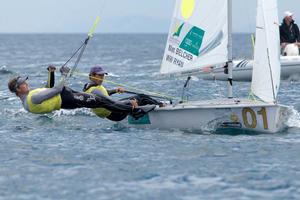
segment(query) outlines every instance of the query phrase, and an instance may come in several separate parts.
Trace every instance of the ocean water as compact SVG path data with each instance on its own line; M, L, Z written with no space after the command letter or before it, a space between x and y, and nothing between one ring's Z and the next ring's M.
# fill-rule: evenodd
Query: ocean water
M12 35L1 34L0 38L0 126L0 199L154 199L169 200L182 199L186 200L215 199L300 199L300 114L300 101L299 82L282 82L279 97L280 103L293 106L294 110L287 125L288 129L276 134L218 134L213 132L191 133L175 130L170 131L128 129L116 130L112 122L95 117L88 109L61 111L46 115L34 115L22 110L21 102L7 90L7 80L14 75L28 75L31 88L45 85L47 77L46 68L48 64L62 65L85 38L85 35L76 34ZM133 87L166 94L176 97L180 96L185 78L164 79L157 77L167 35L145 35L99 34L92 39L84 55L78 68L81 73L87 73L91 66L99 64L112 74L110 80ZM211 99L226 96L226 83L194 79L190 84L190 99ZM252 58L252 51L250 36L246 34L236 34L234 38L234 58ZM88 77L76 75L69 82L72 89L81 90ZM250 83L234 83L235 96L246 96L249 91ZM114 88L114 84L105 84L109 88ZM123 97L119 94L115 98Z

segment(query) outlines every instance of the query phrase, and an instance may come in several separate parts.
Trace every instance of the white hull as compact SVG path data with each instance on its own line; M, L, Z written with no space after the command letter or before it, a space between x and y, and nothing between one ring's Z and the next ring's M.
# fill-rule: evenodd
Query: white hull
M285 57L281 57L281 79L284 80L294 80L299 81L300 79L300 56L283 56ZM234 61L233 72L233 80L236 81L251 81L252 77L253 61L251 60L237 60L239 61ZM228 75L224 73L224 69L222 68L217 68L210 71L208 71L200 73L199 77L205 80L215 80L227 81L228 77Z
M256 39L254 59L256 63L250 62L245 62L236 63L232 73L231 61L229 62L228 69L228 75L224 73L224 69L218 69L218 67L214 67L212 72L211 67L232 60L232 18L231 14L232 0L224 1L220 1L204 0L201 4L203 6L196 6L190 1L177 0L161 69L162 74L178 73L182 74L197 73L202 69L202 78L206 79L233 80L249 81L253 78L251 89L253 93L265 102L274 102L277 98L277 94L280 81L280 71L283 79L293 74L300 73L300 57L282 57L280 64L279 55L279 38L277 0L257 0L257 6ZM284 127L289 115L289 111L288 107L280 105L247 100L223 99L219 100L190 102L182 104L172 105L161 108L157 108L140 119L136 120L130 117L122 123L130 127L145 128L172 129L209 131L213 131L222 128L232 128L253 131L271 133L280 132ZM228 96L232 96L232 89L231 84L228 84Z
M130 117L120 123L128 127L159 129L174 129L187 130L212 131L221 128L236 128L244 130L273 133L277 132L283 129L288 116L288 107L277 105L251 101L247 100L235 100L223 99L225 100L213 101L203 101L191 102L183 104L179 104L174 106L171 105L163 108L157 108L141 119L135 120L131 117Z

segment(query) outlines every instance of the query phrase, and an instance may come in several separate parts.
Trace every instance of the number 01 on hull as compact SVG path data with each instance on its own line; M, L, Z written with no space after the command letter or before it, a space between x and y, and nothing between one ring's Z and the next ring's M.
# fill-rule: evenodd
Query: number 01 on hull
M177 129L186 130L215 130L221 128L232 128L253 131L275 133L285 128L285 123L288 118L289 108L281 105L258 102L254 102L247 100L233 100L225 99L222 101L207 101L201 102L201 101L185 103L172 106L172 105L162 108L157 108L141 119L136 120L131 117L126 120L127 126L139 128Z

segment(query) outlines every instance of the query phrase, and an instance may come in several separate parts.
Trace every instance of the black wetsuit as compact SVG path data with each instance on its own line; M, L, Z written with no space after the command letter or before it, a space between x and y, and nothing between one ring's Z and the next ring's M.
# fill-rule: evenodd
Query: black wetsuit
M143 94L137 94L137 95L126 98L124 98L117 101L120 102L126 105L131 105L130 100L132 100L136 99L139 106L152 105L161 105L162 103L152 98L147 95ZM126 118L128 114L126 112L121 112L117 110L114 111L110 109L107 109L111 111L111 114L107 117L106 118L113 121L120 121ZM84 85L83 91L87 91L90 87L97 86L99 85L92 83L88 83ZM115 90L107 90L109 96L114 94L118 92ZM98 97L102 97L104 96L102 93L98 92L94 94Z
M107 97L81 92L75 91L68 87L62 85L54 86L55 80L54 72L49 72L48 80L47 84L46 89L42 91L32 95L31 100L33 104L40 104L44 101L48 99L52 98L57 95L60 94L62 102L61 107L63 109L89 108L104 108L114 113L123 115L123 119L129 114L136 118L142 117L145 113L144 109L138 108L133 108L130 101L124 102L119 101L115 101ZM22 101L24 108L29 111L29 107L26 100L28 95L24 95L20 97Z
M105 108L110 111L120 113L125 112L127 115L133 111L137 111L138 110L132 108L131 104L126 103L118 101L111 100L111 99L104 96L95 96L97 95L82 92L78 92L71 89L67 87L63 87L63 89L60 94L61 95L62 103L61 108L66 109L84 108L82 107L91 108Z

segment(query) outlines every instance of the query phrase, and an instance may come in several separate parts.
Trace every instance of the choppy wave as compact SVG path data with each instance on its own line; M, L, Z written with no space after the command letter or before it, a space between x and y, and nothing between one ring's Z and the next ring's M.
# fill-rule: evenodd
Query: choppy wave
M175 130L144 130L131 128L115 130L110 127L115 123L95 116L89 109L63 110L43 115L34 115L24 110L18 98L13 95L8 94L7 85L3 83L0 90L0 98L4 98L0 103L0 188L2 199L39 199L43 198L56 199L155 199L159 200L180 199L194 200L199 199L294 199L300 196L299 154L300 116L297 110L293 110L287 123L288 129L278 134L265 134L249 135L240 133L233 136L229 134L211 134L218 122L209 123L200 134L191 134L187 131ZM117 81L152 91L160 91L176 97L180 96L186 78L159 79L155 77L158 73L165 42L166 35L124 35L101 35L102 40L93 40L83 57L78 68L80 72L88 72L90 66L100 62L108 72L112 72ZM63 63L60 59L69 57L71 52L85 36L81 35L50 35L40 35L0 36L6 45L2 47L6 52L0 59L3 66L0 70L1 79L6 81L10 74L25 72L31 75L29 82L33 86L40 86L42 81L47 79L46 66L50 64L59 65ZM215 98L220 94L226 95L226 83L218 85L210 81L195 80L191 82L189 91L195 99ZM299 110L297 102L300 98L299 84L282 83L279 96L282 104L293 105ZM247 46L247 34L245 38L238 36L233 40L238 43L234 52L238 57L251 57L252 53L251 45ZM249 83L234 83L235 96L240 97L248 94ZM83 84L87 81L76 76L69 80L73 89L81 91ZM141 45L147 40L147 45ZM13 55L17 48L17 55ZM139 51L146 48L148 51Z
M22 108L17 109L9 108L4 108L4 109L0 111L0 112L3 116L10 117L16 117L23 116L29 113L24 109Z
M289 117L287 123L286 121L286 125L290 128L300 128L300 113L296 110L294 108L290 108L289 111Z
M132 59L126 59L120 62L116 62L115 65L118 66L122 66L127 65L132 62Z
M7 66L3 65L5 66L1 66L0 69L0 75L14 74L13 73L13 71L9 70L8 70Z
M90 111L92 110L85 108L79 108L81 109L77 109L71 110L61 109L57 111L55 111L54 110L53 115L52 117L70 116L97 116L92 112Z
M57 118L65 116L88 116L97 117L90 109L84 108L71 110L67 110L63 109L52 112L54 113L48 114L31 114L23 108L16 109L14 108L5 108L0 111L0 112L3 116L14 117L22 116L30 114L31 115L45 115L51 118Z
M207 188L217 186L226 186L226 184L222 178L218 177L199 177L191 175L192 176L186 175L175 175L167 177L165 176L161 176L158 174L148 174L150 175L146 175L139 180L137 181L124 183L120 183L116 185L118 188L129 189L130 187L139 188L142 190L156 190L177 189L188 189L189 187L193 187Z

